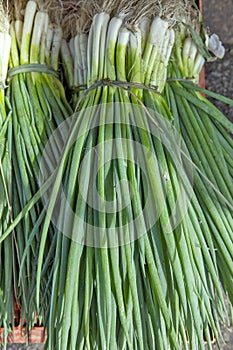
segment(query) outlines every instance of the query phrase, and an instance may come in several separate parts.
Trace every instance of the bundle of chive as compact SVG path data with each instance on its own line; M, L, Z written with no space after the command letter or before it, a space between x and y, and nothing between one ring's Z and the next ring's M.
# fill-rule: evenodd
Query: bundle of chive
M204 339L212 350L211 337L220 338L219 321L228 322L223 289L232 303L232 192L230 184L232 179L232 126L220 112L196 91L198 87L185 78L197 78L205 58L209 57L200 30L196 10L186 1L179 0L174 4L167 0L128 1L124 0L100 1L87 0L78 2L62 1L62 7L65 14L62 40L61 30L48 25L49 18L40 2L28 1L23 17L19 2L16 11L22 18L11 25L12 42L10 79L8 94L12 110L14 179L13 184L14 208L14 222L2 230L0 241L7 247L10 232L15 228L20 268L15 277L19 279L18 297L30 329L37 311L48 331L46 349L159 349L205 349ZM71 112L60 83L54 73L57 69L59 46L67 96L77 115L61 123ZM4 304L2 313L9 324L8 311ZM48 193L43 193L46 183L53 184ZM51 13L56 7L56 1L50 1ZM36 191L42 186L42 202ZM58 124L60 128L53 133Z

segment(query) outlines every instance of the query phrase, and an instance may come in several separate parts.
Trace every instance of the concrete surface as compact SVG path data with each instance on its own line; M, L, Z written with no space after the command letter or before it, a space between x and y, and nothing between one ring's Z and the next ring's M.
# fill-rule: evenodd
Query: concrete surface
M230 98L233 98L233 0L203 0L204 8L203 7L204 21L206 26L209 27L210 33L214 33L218 34L225 47L226 51L225 57L221 60L206 64L205 72L206 78L206 87L213 91L221 94ZM217 101L215 101L216 106L233 122L233 107Z
M231 0L203 0L203 8L205 24L210 28L211 33L215 33L219 34L220 38L224 43L233 44L233 1Z
M208 63L206 64L205 69L206 83L206 87L212 91L219 93L229 98L233 99L233 44L224 43L226 51L225 56L222 60L218 60L214 62ZM233 122L233 106L228 105L216 100L210 100L214 102L217 107Z

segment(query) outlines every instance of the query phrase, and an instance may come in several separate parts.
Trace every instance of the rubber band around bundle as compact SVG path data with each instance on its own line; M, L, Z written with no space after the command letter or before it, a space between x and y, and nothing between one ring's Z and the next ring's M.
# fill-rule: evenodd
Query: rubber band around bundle
M112 80L108 78L106 78L101 80L100 80L95 83L89 87L86 86L88 85L82 84L84 85L73 86L72 85L71 90L75 92L83 91L87 92L100 87L110 86L115 87L129 88L133 88L144 89L150 91L155 92L158 94L160 94L156 86L153 85L149 86L139 83L135 82L131 82L115 80Z
M26 64L20 65L16 67L12 68L8 70L8 79L10 79L16 75L23 73L31 73L35 72L42 73L51 74L57 77L58 79L59 75L53 68L52 68L44 64L34 63L30 64Z

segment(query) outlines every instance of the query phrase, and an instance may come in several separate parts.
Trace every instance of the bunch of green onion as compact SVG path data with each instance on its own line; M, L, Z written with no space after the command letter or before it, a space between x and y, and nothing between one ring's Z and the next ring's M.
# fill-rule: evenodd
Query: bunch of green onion
M0 59L0 238L9 226L13 218L11 205L12 197L12 156L11 152L12 144L12 135L11 112L8 100L5 93L8 65L10 53L11 38L9 34L9 26L7 9L4 9L3 4L0 2L0 50L1 54ZM4 335L5 341L7 334L7 326L9 319L14 319L14 306L12 285L14 266L18 262L12 259L14 248L14 241L13 237L7 237L0 245L0 316L1 322L6 330Z
M212 253L217 264L219 272L219 276L224 285L232 304L233 299L232 280L233 267L232 265L233 253L233 245L232 236L233 224L232 211L233 207L232 174L232 159L231 157L233 144L232 139L233 130L232 123L213 105L199 92L195 91L199 88L188 80L197 80L199 74L204 62L204 58L201 54L194 36L183 26L177 32L177 39L174 48L169 70L171 81L167 84L164 95L169 107L180 130L183 138L196 168L195 175L194 188L199 202L205 215L207 223L211 230L212 242L215 252ZM215 98L221 98L221 96L216 95ZM225 101L231 103L232 101Z
M176 50L175 28L173 19L166 16L157 3L151 9L151 2L135 1L133 5L120 2L100 4L96 13L90 12L88 18L93 17L88 31L84 17L90 7L80 8L81 14L77 21L77 34L67 43L64 39L60 50L69 87L77 87L77 95L73 100L74 106L77 101L78 116L67 142L58 171L48 210L51 217L61 184L72 212L63 204L58 210L61 223L57 232L56 256L53 267L51 303L48 326L47 348L95 349L162 349L187 347L204 349L204 336L211 350L211 333L218 339L219 327L219 317L224 320L226 310L219 282L222 278L225 289L230 295L232 282L230 215L229 207L224 209L230 226L218 225L218 241L212 236L216 231L213 213L217 206L208 211L203 201L212 203L212 194L200 196L200 185L204 180L204 187L208 188L206 168L200 168L201 178L197 184L195 164L199 168L188 144L191 157L189 161L194 167L195 176L194 188L187 213L179 225L172 230L172 214L181 191L191 191L187 174L180 174L173 154L162 139L153 135L148 119L165 133L163 120L174 124L183 137L180 125L181 114L175 112L160 94L164 89L167 79L175 77L170 71L170 65L176 65L174 57ZM132 239L146 231L148 216L144 217L127 231L127 222L137 219L145 206L147 193L151 193L155 214L157 209L161 214L157 224L136 240ZM37 278L39 283L50 218L47 216L42 233ZM198 75L205 59L196 51L193 75ZM112 227L125 239L124 244L112 245ZM115 210L112 215L107 212L108 201L115 203ZM143 151L138 155L134 148L136 142L143 144ZM137 165L138 157L143 157L144 168L140 169ZM222 268L227 269L228 283L222 277ZM103 202L97 199L93 190L93 182ZM83 221L97 228L92 231L88 225L79 225ZM106 237L98 234L101 228L105 229ZM142 106L154 112L149 115ZM95 148L96 156L87 150ZM221 241L221 257L215 252L220 248ZM210 177L211 186L218 189L218 183L212 184ZM156 113L162 116L162 120L155 118ZM123 203L127 203L124 210L120 210ZM97 179L93 176L98 168ZM149 178L145 179L144 173L149 174Z
M232 178L233 171L232 152L232 125L198 90L197 81L205 59L212 59L206 47L206 38L195 7L183 0L177 2L150 0L111 0L61 2L64 11L63 28L51 24L53 0L48 14L44 4L28 0L24 14L18 10L11 25L11 50L8 95L12 121L12 149L10 153L14 169L12 187L13 216L1 230L0 247L7 247L14 229L19 267L15 277L19 285L16 295L22 306L22 317L27 319L29 330L33 325L36 312L48 331L45 349L102 349L160 350L177 349L205 349L205 338L208 349L212 349L212 336L218 341L221 335L220 322L229 322L224 297L224 291L232 305L233 295ZM63 84L57 78L60 53ZM3 95L2 102L4 109L7 100ZM7 209L6 195L3 207Z
M12 186L9 201L12 211L12 219L17 216L40 188L39 169L41 156L47 141L51 134L64 119L71 114L72 110L66 100L64 89L58 77L58 63L62 34L61 27L53 23L46 10L46 6L42 7L34 1L29 1L25 4L21 2L14 2L14 11L12 10L9 40L11 40L10 57L5 58L5 75L8 74L7 99L3 97L3 104L8 101L11 109L10 122L11 128L5 138L11 147L8 152L12 160L13 174L12 181L9 174L4 174L7 180ZM10 246L3 256L6 274L4 291L7 295L3 298L13 299L13 293L15 302L19 304L21 309L21 319L26 321L29 330L34 324L37 309L34 294L34 290L37 259L40 240L40 226L46 213L40 200L31 210L25 214L15 230L14 236L16 248L12 247L13 238L9 235L4 242L4 247ZM46 314L48 301L44 299L40 311L40 318ZM8 312L8 308L6 308L8 314L6 328L10 326L14 327L12 312ZM44 271L42 278L42 289L47 285L48 277L48 271ZM6 127L2 126L0 132L7 132ZM12 267L14 263L14 276L10 272ZM53 231L50 227L51 239L53 238ZM6 231L7 227L3 227L2 234ZM9 70L7 73L7 66L9 60ZM12 168L8 166L8 173ZM2 50L7 52L7 47Z

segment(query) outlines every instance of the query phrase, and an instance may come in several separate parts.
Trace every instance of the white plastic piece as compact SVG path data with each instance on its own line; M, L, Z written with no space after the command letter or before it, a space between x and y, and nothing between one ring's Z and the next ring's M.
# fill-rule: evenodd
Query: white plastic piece
M224 57L225 53L225 49L222 43L217 34L212 34L209 38L208 47L209 51L213 53L216 57L222 59Z

